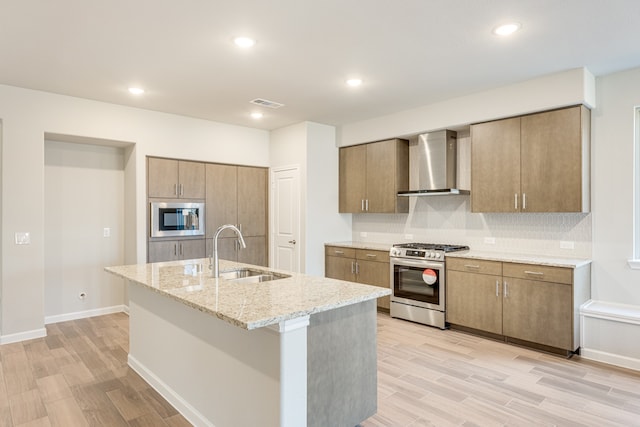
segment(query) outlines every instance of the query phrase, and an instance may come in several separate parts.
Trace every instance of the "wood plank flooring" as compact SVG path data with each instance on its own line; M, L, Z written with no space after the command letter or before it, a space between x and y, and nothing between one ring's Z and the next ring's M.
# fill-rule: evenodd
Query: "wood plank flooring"
M640 373L593 362L576 357L568 359L482 338L456 331L445 331L391 318L387 315L378 313L378 413L361 424L361 427L483 426L640 426Z
M95 426L154 427L178 427L191 425L170 405L127 365L129 319L125 313L116 314L47 325L47 337L18 343L0 346L0 427L11 427L61 426L68 427Z
M444 331L392 318L385 314L378 314L378 414L362 423L360 427L486 426L640 426L640 373L586 361L576 357L570 360L454 331ZM128 316L121 313L48 325L46 338L0 346L0 427L71 426L190 426L188 422L156 392L127 366L128 338Z

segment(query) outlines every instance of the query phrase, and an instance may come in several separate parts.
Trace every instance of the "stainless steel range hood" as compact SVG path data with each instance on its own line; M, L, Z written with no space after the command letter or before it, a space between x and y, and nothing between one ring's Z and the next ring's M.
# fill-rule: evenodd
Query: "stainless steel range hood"
M457 189L457 135L455 131L447 130L418 135L417 140L410 141L409 152L409 191L398 192L398 196L425 196L471 194L468 190Z

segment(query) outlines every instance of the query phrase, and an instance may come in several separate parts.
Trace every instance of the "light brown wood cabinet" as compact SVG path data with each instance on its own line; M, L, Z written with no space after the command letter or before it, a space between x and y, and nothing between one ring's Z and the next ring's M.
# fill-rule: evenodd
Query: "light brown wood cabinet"
M182 240L155 240L149 242L149 251L148 256L149 262L157 262L205 258L205 239L184 239Z
M205 199L205 163L170 159L149 157L147 170L148 198L172 198L201 199Z
M236 225L242 232L247 248L240 249L237 237L233 231L227 229L221 233L218 244L220 258L235 261L264 266L268 265L267 230L267 220L268 171L266 168L216 164L206 164L206 198L207 254L211 253L213 245L212 239L216 231L221 225L230 224Z
M355 282L390 289L390 273L389 254L385 251L358 249L326 245L325 248L325 277ZM377 307L388 311L390 307L390 297L387 296L378 298Z
M590 112L584 105L471 125L472 158L471 163L471 212L588 212L590 208L589 168Z
M449 257L447 261L447 296L446 319L451 324L503 336L509 341L532 343L541 346L572 352L576 351L580 346L578 309L588 299L590 291L590 265L572 268Z
M398 191L408 190L409 181L408 166L409 154L408 141L400 139L394 139L377 142L340 148L339 161L339 213L397 213L408 212L409 202L407 198L397 196Z

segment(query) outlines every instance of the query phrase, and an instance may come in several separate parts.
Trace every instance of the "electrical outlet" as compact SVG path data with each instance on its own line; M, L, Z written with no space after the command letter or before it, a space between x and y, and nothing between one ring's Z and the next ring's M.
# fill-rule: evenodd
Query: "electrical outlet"
M414 238L413 234L405 234L404 236L405 240L413 240Z
M495 237L485 237L484 239L484 243L487 244L492 244L492 245L496 243L496 241Z
M103 229L103 237L105 237L106 238L111 236L111 229L107 227Z
M365 238L369 235L368 234L367 232L360 232L360 237Z
M560 241L560 248L562 249L566 249L573 250L575 247L575 243L572 241Z

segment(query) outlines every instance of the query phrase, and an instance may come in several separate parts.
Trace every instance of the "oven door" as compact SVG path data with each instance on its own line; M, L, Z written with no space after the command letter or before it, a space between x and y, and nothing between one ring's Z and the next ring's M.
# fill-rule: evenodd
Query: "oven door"
M445 305L445 276L444 263L394 258L390 258L391 263L392 301L442 311L444 311Z

